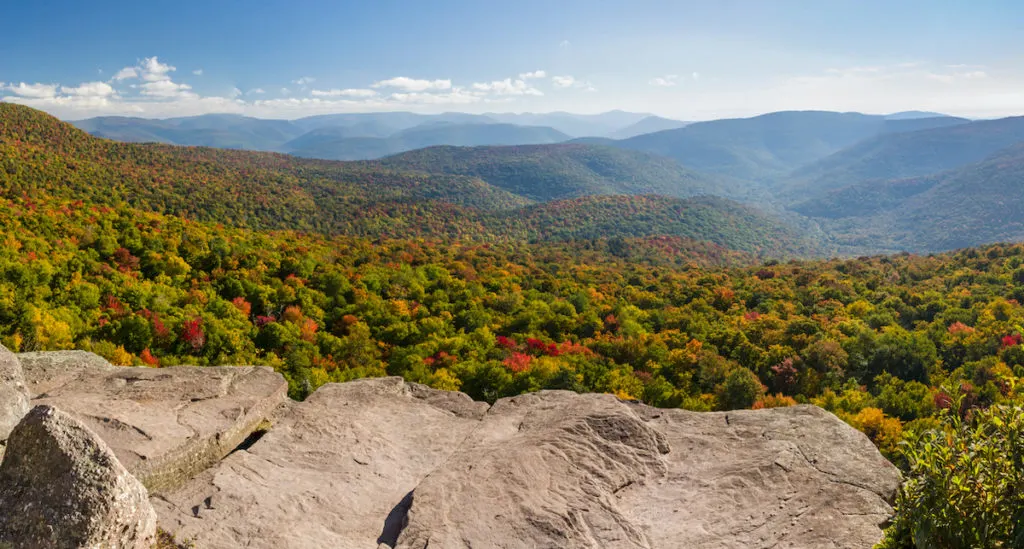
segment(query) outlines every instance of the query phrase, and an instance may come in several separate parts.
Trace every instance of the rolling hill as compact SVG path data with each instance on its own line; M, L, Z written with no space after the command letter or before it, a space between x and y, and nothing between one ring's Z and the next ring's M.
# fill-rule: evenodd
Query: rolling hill
M1024 240L1024 199L1020 192L1024 176L1024 143L1019 143L978 162L940 173L920 177L888 180L869 180L833 191L821 197L798 204L793 208L805 215L818 217L824 226L835 234L842 244L862 246L872 244L882 249L926 251L939 251L993 242Z
M937 119L945 122L951 120L957 123L913 131L880 135L864 141L795 171L780 186L782 196L790 201L803 201L843 187L871 179L892 179L923 176L977 162L1000 150L1024 140L1024 116L994 120L970 122L963 119ZM934 119L897 121L898 124L922 122Z
M656 194L679 197L709 194L732 196L740 192L731 181L690 171L672 160L645 153L604 146L568 144L460 148L447 146L415 150L381 160L381 164L392 168L477 177L497 187L533 200L546 201L590 195L623 195Z
M324 128L299 137L281 147L282 152L304 157L338 160L353 160L374 159L416 149L440 145L464 146L542 144L562 142L570 137L549 127L521 126L509 124L462 124L430 123L416 126L385 138L355 137L344 137L335 129Z
M927 119L932 122L912 121L887 121L885 117L859 114L812 111L774 112L752 118L720 120L690 124L682 128L647 134L611 143L615 146L648 152L673 158L689 168L767 184L795 169L825 157L870 137L913 125L916 129L929 124L944 125L950 123L944 119Z
M532 200L473 177L401 170L371 162L339 162L307 159L271 153L147 144L120 143L97 138L31 108L0 102L0 198L32 204L43 202L72 202L90 207L126 208L258 230L283 229L380 238L445 238L514 242L667 235L705 241L754 254L801 255L818 249L817 244L779 220L724 199L681 199L662 197L588 197L537 205Z

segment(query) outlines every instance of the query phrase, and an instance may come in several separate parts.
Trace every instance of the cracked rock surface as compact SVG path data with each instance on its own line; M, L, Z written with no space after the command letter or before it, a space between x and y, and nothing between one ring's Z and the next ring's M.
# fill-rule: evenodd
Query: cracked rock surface
M97 434L109 445L123 465L154 494L174 488L217 462L240 444L286 400L287 384L280 375L265 367L190 367L150 368L114 367L96 355L79 351L23 354L19 356L34 403L55 406L75 417Z
M778 548L789 547L868 548L878 541L901 478L866 437L830 414L813 406L719 413L662 410L620 401L612 396L548 391L501 400L491 407L462 395L432 390L391 377L324 386L304 402L284 408L271 431L249 447L237 451L176 490L151 498L164 528L200 547L457 549L480 548Z

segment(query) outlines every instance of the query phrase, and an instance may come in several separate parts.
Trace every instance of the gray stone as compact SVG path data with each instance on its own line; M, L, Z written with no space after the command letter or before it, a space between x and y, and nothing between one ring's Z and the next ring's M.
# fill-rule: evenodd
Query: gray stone
M175 492L151 498L164 528L180 539L189 539L202 548L300 549L319 547L363 549L388 541L393 544L401 525L408 494L430 472L443 467L445 461L475 429L487 405L475 406L476 418L459 414L472 414L464 397L407 384L399 378L385 378L324 385L304 402L294 404L255 445L237 452Z
M177 491L152 499L166 530L210 548L398 547L403 549L492 548L748 548L801 547L868 548L879 541L900 477L866 437L823 410L808 406L768 410L713 413L661 410L618 400L612 396L550 391L501 400L489 409L460 396L389 378L326 386L287 410L269 433L245 451L236 452Z
M29 393L27 389L20 364L16 356L0 343L0 457L4 451L4 443L13 429L29 410Z
M281 375L266 367L190 367L152 368L114 367L95 360L95 355L83 353L76 355L24 357L29 385L39 391L34 403L53 405L73 415L97 433L113 450L125 467L153 493L171 489L214 464L232 451L263 424L287 398L287 384Z
M117 368L98 355L89 352L75 350L73 351L59 351L22 353L18 355L32 398L37 398L50 390L66 384L84 375L104 375Z
M8 450L0 467L0 541L16 548L47 549L99 548L150 549L155 541L157 516L148 501L147 490L119 462L109 447L92 431L69 415L49 406L34 407L11 434Z

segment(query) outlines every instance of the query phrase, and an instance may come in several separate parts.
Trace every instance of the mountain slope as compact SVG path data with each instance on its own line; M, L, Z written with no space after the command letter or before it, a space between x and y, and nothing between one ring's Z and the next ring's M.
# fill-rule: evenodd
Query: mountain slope
M737 192L726 180L693 172L668 159L640 152L595 145L568 144L503 147L434 147L408 152L381 160L381 164L392 168L477 177L495 186L532 200L547 201L589 195L619 195L657 194L680 197L704 194L733 195Z
M661 131L676 129L686 126L688 122L679 121L651 115L631 125L612 132L609 137L616 139L626 139L640 135L650 133Z
M320 129L302 136L284 145L280 150L297 156L338 160L358 160L379 158L411 150L438 145L468 146L491 145L514 145L555 143L568 140L568 136L551 128L505 124L463 124L429 123L410 128L386 138L344 137L335 130Z
M658 197L596 197L533 207L530 200L469 176L402 171L370 162L337 162L305 159L271 153L114 142L96 138L31 108L0 102L0 199L25 201L29 204L58 201L73 202L91 207L130 208L254 229L283 229L384 238L444 238L502 242L658 235L689 237L760 254L796 255L817 248L783 223L729 201L701 202Z
M98 139L40 112L12 104L0 103L0 195L81 200L103 205L126 203L134 207L197 219L253 228L315 230L329 233L350 231L364 219L374 219L373 224L404 223L408 220L379 221L397 205L416 204L415 213L428 212L435 206L443 212L457 206L496 210L524 205L530 201L469 177L402 173L363 164L305 160L278 154L228 150L119 143Z
M682 128L642 135L613 143L616 146L649 152L673 158L690 168L753 181L768 182L787 174L798 167L820 159L872 136L892 131L911 123L904 121L886 121L884 117L859 114L813 111L771 113L751 118L723 120L690 124ZM914 122L920 125L927 122Z
M996 152L1024 140L1024 116L997 120L968 122L963 119L937 119L952 125L907 132L879 135L795 171L781 187L783 196L791 200L805 200L809 197L820 196L829 191L870 179L880 178L889 179L923 176L979 161ZM921 122L930 119L897 122Z
M806 215L820 217L822 224L841 237L844 244L857 245L877 244L879 248L937 251L999 241L1024 240L1024 199L1020 192L1024 174L1024 143L1020 143L979 162L941 173L922 177L891 180L870 180L834 191L822 197L799 204L794 209Z

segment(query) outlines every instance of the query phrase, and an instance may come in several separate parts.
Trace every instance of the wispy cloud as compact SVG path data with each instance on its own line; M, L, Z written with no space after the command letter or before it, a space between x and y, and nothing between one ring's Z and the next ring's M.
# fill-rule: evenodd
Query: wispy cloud
M447 90L452 88L452 83L450 79L440 79L436 80L416 79L402 76L376 82L371 85L372 88L393 88L411 92L421 92L431 90Z
M537 71L522 73L518 75L520 79L524 80L537 79L544 79L547 75L546 71L542 70L535 70Z
M293 84L300 86L307 86L312 83L316 81L316 79L312 77L304 76L292 81Z
M542 91L528 85L525 80L519 79L514 80L510 78L506 79L487 83L474 83L472 86L473 90L480 92L492 93L496 95L520 95L542 96Z
M348 89L312 90L311 95L315 97L342 97L365 98L373 97L378 95L377 91L371 89L353 88Z
M673 74L652 78L648 83L649 85L659 87L672 87L677 85L677 81L680 76Z
M597 90L589 81L580 80L570 75L564 75L562 76L552 76L552 83L555 88L561 89L576 88L592 92Z
M198 76L202 76L204 73L203 69L200 68L192 71L192 74Z

